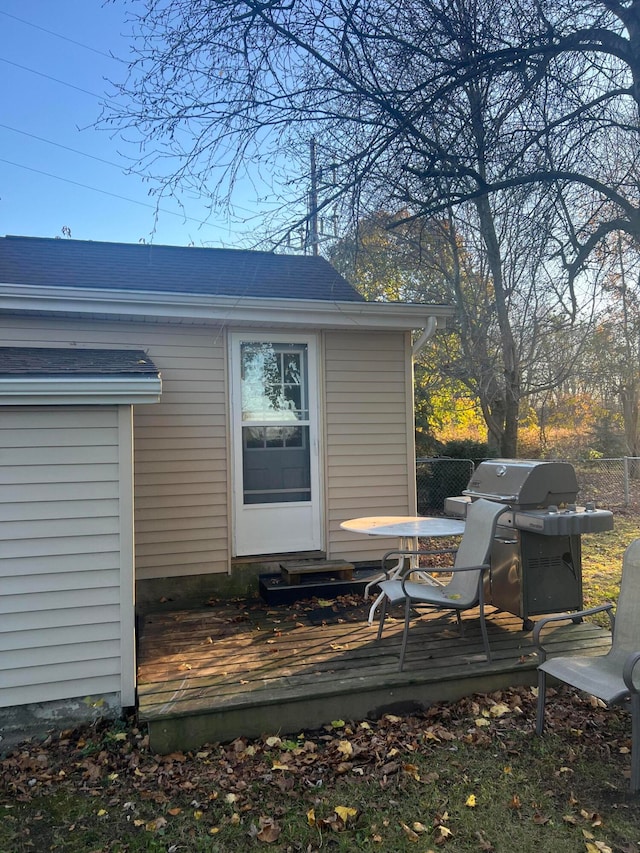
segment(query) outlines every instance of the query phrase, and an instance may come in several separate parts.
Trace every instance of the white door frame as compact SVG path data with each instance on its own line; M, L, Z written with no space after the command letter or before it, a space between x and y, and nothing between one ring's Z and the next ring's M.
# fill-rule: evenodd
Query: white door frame
M234 332L229 335L231 452L231 474L233 518L232 556L240 556L322 550L324 529L322 483L320 457L320 420L319 403L320 383L319 356L319 339L317 334L287 334L283 332L271 333L256 329L243 332ZM300 343L306 345L309 419L309 443L311 500L285 503L245 504L243 490L243 449L240 346L242 342Z

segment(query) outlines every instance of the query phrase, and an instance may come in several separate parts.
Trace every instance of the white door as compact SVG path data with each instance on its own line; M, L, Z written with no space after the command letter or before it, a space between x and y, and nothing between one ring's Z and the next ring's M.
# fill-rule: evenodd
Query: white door
M296 552L322 549L322 538L318 437L318 376L315 337L286 337L236 333L231 336L231 374L234 516L234 554L238 556Z

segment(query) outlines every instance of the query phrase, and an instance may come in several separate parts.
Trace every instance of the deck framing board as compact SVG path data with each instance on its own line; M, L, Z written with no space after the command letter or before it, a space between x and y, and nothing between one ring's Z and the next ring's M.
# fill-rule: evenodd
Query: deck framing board
M459 638L454 622L432 614L419 618L412 625L404 672L398 672L398 656L403 620L390 619L381 642L375 642L376 629L363 621L311 624L304 611L261 607L235 610L227 605L206 610L148 615L139 639L138 712L140 721L148 725L152 748L158 752L195 748L206 742L230 740L241 735L252 737L274 729L274 719L281 733L318 727L338 717L354 719L378 716L387 709L418 706L456 699L475 692L491 692L520 684L535 684L537 660L530 633L523 632L521 619L496 611L488 619L493 661L489 664L484 658L477 617L472 613L465 617L465 638ZM551 654L579 652L598 655L608 648L610 634L592 623L569 623L551 626L545 636Z

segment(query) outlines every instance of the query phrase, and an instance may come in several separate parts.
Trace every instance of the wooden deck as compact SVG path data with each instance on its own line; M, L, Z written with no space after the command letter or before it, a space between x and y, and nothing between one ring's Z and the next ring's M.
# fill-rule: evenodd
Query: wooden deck
M458 636L453 617L431 615L418 617L412 625L404 672L397 671L402 620L388 618L382 642L375 642L377 627L366 624L366 606L337 609L276 607L248 602L232 603L196 611L167 612L147 615L140 632L138 655L138 716L149 728L151 748L160 753L197 748L205 743L229 741L239 736L255 737L265 733L297 733L318 727L337 719L371 719L390 712L400 713L474 693L486 693L511 686L536 683L536 659L529 632L522 631L522 621L509 614L495 611L487 618L493 661L489 665L484 658L478 622L473 612L465 615L465 638ZM609 633L590 623L568 623L548 628L547 643L552 655L581 650L596 654L609 648Z

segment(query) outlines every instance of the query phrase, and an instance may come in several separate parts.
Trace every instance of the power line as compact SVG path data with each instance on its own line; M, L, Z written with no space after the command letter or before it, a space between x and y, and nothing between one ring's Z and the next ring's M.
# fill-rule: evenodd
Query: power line
M39 76L93 97L99 100L106 100L105 95L101 95L90 91L54 77L45 73L12 61L0 56L0 61L17 68Z
M190 221L202 226L217 227L205 221L196 219L181 213L158 207L152 204L123 196L115 193L91 186L38 169L20 164L0 157L0 162L14 167L19 168L76 186L130 203L149 208L157 212L179 217L185 221Z
M54 141L26 131L1 123L0 128L8 130L67 151L96 161L119 169L123 168L121 165L105 159ZM143 177L147 176L140 172L133 172L133 174L137 174Z
M124 167L120 164L85 152L63 144L29 132L5 124L0 122L0 128L14 132L69 152L95 161L109 166L118 169L121 173L125 173ZM192 198L199 199L209 199L210 197L193 189L187 192ZM145 179L149 177L146 173L127 168L126 173L136 175ZM233 208L246 214L252 214L254 211L245 207L241 207L236 204ZM21 166L21 168L28 169L33 167ZM63 178L58 178L61 180L68 180ZM194 219L192 221L200 221Z
M97 54L124 64L124 60L86 44L46 28L4 11L0 10L0 14L55 37L76 45Z

